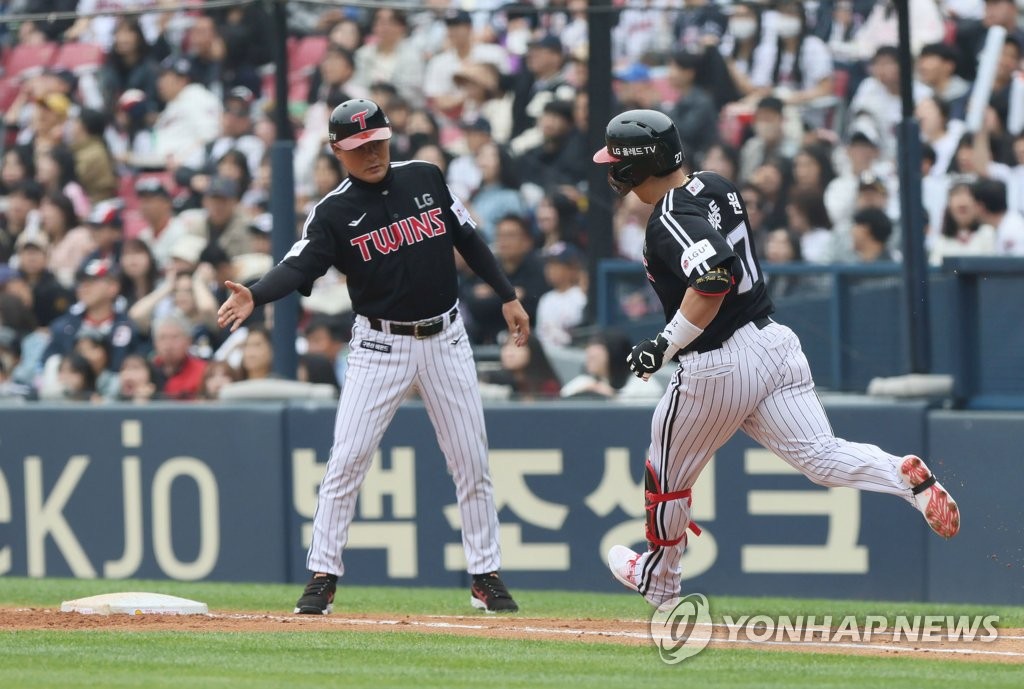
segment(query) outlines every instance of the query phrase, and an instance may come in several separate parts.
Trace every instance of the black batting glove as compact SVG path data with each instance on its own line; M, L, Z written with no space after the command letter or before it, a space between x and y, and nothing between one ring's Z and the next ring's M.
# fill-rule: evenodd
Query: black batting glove
M665 353L669 346L667 339L660 333L652 340L645 340L635 345L631 352L627 357L627 362L631 371L639 378L652 375L660 369L663 363Z

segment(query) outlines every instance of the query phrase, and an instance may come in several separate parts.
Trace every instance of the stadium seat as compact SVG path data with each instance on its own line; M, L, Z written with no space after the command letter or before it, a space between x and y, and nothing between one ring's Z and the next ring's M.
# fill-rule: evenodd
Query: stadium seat
M52 61L57 51L57 43L43 43L34 45L24 44L16 45L7 53L3 61L4 75L8 78L17 76L22 77L32 76L42 72Z
M137 209L126 209L123 214L124 237L129 239L138 237L141 231L147 224L145 220Z
M836 69L833 73L833 95L846 102L849 98L850 72L844 69Z
M293 73L289 78L288 99L290 104L299 104L306 105L309 93L309 80L307 76L297 75Z
M125 210L135 210L138 206L138 197L135 191L136 176L129 174L122 174L119 178L119 182L117 196L122 202Z
M89 43L66 43L59 48L53 61L53 66L66 69L77 73L95 70L101 66L106 58L102 46Z
M299 73L308 76L324 57L328 44L328 39L323 36L310 36L298 40L289 50L289 68L290 76Z

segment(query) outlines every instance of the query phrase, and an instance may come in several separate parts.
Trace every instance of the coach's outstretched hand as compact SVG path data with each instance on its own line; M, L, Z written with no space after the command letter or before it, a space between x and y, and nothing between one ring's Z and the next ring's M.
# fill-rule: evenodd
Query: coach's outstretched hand
M502 304L502 310L503 316L507 324L509 333L513 338L516 345L520 347L526 345L530 334L530 325L528 316L519 300L514 300Z
M252 314L255 307L254 301L251 291L243 285L229 281L225 281L225 286L231 291L231 295L218 310L217 318L218 326L222 328L230 326L230 331L233 332Z

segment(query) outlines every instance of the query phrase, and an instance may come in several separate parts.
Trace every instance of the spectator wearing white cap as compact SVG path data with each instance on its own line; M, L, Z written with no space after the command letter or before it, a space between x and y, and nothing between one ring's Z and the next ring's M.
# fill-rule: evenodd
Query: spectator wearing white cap
M89 228L94 244L96 248L85 258L84 263L88 263L94 259L109 259L115 264L119 263L123 234L123 205L120 199L108 199L95 205L92 211L85 221L85 225Z

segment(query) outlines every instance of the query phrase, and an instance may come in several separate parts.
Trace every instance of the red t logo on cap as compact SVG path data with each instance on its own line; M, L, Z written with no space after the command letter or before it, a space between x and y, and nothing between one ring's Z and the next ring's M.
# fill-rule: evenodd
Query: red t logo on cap
M361 130L366 129L366 117L369 112L368 110L364 110L353 114L350 119L351 122L358 122Z

